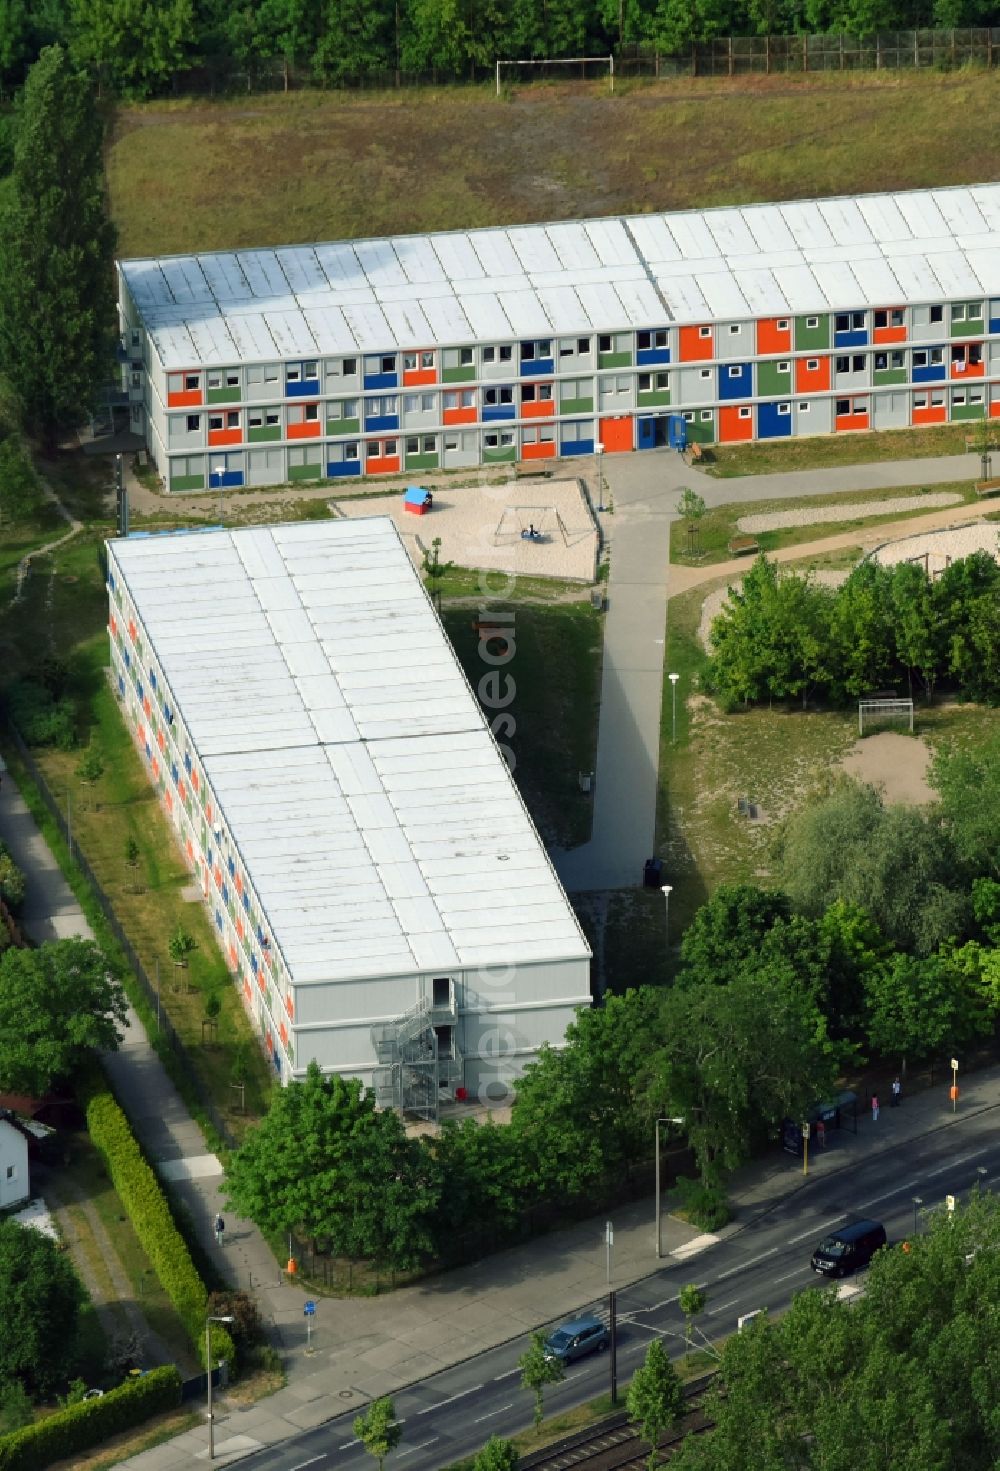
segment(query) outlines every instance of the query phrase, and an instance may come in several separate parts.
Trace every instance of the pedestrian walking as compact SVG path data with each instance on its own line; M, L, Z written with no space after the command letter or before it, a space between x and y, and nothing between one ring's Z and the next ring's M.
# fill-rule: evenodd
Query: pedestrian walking
M818 1120L816 1126L816 1141L818 1150L824 1150L826 1146L826 1127L823 1120Z
M214 1228L217 1245L221 1246L225 1230L225 1223L221 1214L217 1214Z
M891 1097L891 1106L895 1108L899 1106L901 1097L901 1081L897 1075L892 1084Z
M877 1121L879 1117L880 1106L878 1096L873 1093L871 1100L872 1120Z

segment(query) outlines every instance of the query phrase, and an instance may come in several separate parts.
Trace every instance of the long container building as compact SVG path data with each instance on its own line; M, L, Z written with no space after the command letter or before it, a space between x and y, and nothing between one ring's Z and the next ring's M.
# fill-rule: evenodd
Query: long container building
M248 1012L283 1083L303 1075L310 1061L373 1085L381 1102L433 1118L440 1099L465 1093L499 1101L543 1043L560 1044L577 1008L590 1004L589 949L485 720L391 520L378 518L134 537L108 542L109 629L113 677L124 718L208 907L218 940Z
M168 489L180 491L405 472L648 449L677 440L728 443L1000 417L1000 184L339 243L123 261L119 266L123 369L131 401L132 427L141 433Z

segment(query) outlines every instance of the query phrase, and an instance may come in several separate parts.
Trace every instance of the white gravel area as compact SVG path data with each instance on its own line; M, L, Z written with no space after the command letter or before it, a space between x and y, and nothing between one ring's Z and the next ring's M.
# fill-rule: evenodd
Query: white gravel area
M740 532L755 533L807 525L839 522L923 509L935 509L961 503L963 498L959 493L931 492L922 495L855 503L840 503L822 508L781 511L756 514L739 518L736 524Z
M440 558L466 568L589 582L595 581L598 555L598 531L581 481L574 479L510 481L499 485L434 486L432 511L420 517L404 511L402 492L330 502L331 512L346 517L389 515L399 531L414 564L419 567L434 538L441 537ZM521 531L531 525L542 533L543 541L522 540Z
M977 551L987 551L1000 562L1000 527L994 523L981 522L969 525L928 532L891 542L875 550L872 555L882 566L892 566L905 561L923 561L930 576L942 572L951 562L968 556Z
M729 593L733 589L738 590L742 585L743 577L736 577L725 587L719 588L708 594L703 603L698 633L699 640L706 651L711 652L710 631L712 622L722 612L728 601ZM818 571L813 574L813 580L819 584L832 587L838 587L850 576L847 570L841 571Z

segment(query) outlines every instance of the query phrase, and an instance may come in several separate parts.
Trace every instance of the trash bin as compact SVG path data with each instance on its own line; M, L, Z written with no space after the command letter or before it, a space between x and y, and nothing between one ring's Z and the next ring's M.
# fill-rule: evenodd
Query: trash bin
M643 882L645 888L660 888L662 884L662 859L655 857L651 857L645 861Z
M591 590L591 601L593 609L597 611L602 611L604 604L604 594L602 588L595 588Z

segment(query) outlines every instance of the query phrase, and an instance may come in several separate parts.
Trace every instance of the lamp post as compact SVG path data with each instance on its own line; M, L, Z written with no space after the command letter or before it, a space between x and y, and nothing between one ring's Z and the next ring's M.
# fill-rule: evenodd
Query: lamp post
M675 672L668 673L668 678L671 684L672 694L672 744L676 745L676 690L680 675Z
M923 1198L918 1196L912 1197L913 1211L913 1221L914 1235L918 1234L918 1212L923 1203Z
M225 470L225 466L215 466L211 473L216 478L217 488L219 492L219 518L221 522L223 518L223 490Z
M604 499L604 488L603 459L604 447L602 443L598 443L595 447L594 453L597 467L598 487L598 512L605 512Z
M665 900L665 944L669 945L669 897L672 891L672 886L668 885L662 885L661 890Z
M207 1388L208 1446L208 1456L210 1460L214 1458L215 1453L214 1442L214 1420L212 1378L211 1339L211 1323L216 1322L230 1324L234 1322L234 1317L230 1315L211 1315L206 1318L206 1350Z
M678 1117L658 1117L655 1121L655 1225L656 1255L658 1261L662 1258L661 1212L660 1205L661 1183L660 1152L660 1125L667 1123L683 1126L685 1119Z

